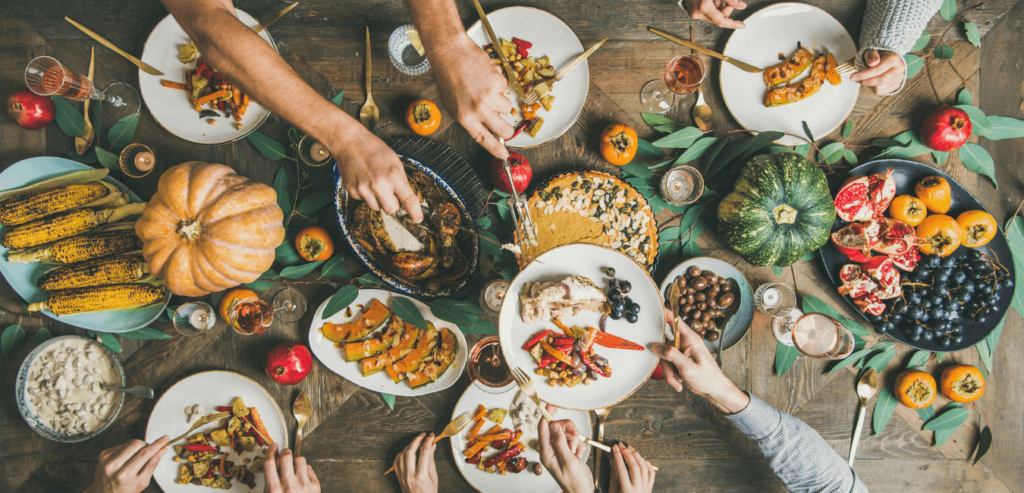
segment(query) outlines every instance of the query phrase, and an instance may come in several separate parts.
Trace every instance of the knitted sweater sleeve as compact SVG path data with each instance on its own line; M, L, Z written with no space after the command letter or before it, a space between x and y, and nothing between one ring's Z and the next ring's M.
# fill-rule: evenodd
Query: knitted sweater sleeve
M863 22L857 64L858 69L867 68L862 59L866 50L890 51L902 56L908 52L942 4L942 0L868 0ZM898 89L889 95L899 93L905 84L905 79Z

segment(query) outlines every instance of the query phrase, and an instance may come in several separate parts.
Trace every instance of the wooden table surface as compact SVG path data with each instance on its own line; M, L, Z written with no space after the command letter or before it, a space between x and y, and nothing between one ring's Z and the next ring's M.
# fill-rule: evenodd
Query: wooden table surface
M263 356L269 348L284 340L304 341L313 310L334 291L321 284L295 284L309 297L310 309L302 320L258 337L240 337L221 323L207 335L184 339L168 324L154 325L174 337L159 341L120 340L124 348L120 356L132 384L153 386L159 394L179 379L202 370L227 369L255 378L270 391L286 414L300 388L310 393L315 407L303 449L327 491L399 491L395 476L382 476L396 454L421 430L441 431L469 380L465 375L450 389L419 398L398 398L392 411L380 397L334 375L317 362L312 374L298 387L277 386L262 373ZM901 408L880 437L870 432L871 406L855 469L872 491L1024 491L1024 363L1019 355L1024 335L1021 315L1009 312L986 391L964 426L942 447L934 447L917 414ZM721 50L729 33L703 22L691 22L674 0L611 1L524 1L565 19L587 46L607 36L611 38L591 60L591 91L587 111L571 132L554 142L525 152L540 179L573 166L603 166L596 154L596 136L608 120L624 121L652 137L641 119L637 93L646 81L659 77L667 60L683 50L646 32L647 24L685 35L692 26L700 44ZM385 139L412 136L400 121L407 103L424 94L439 102L432 76L407 77L387 62L386 39L394 28L411 21L402 0L305 0L270 29L285 58L326 97L345 90L345 109L354 114L363 99L363 25L370 26L373 41L375 101L380 105ZM656 491L785 491L754 444L729 425L701 399L653 381L612 411L607 429L608 437L628 442L659 466ZM901 94L883 99L863 90L852 116L857 130L847 143L862 144L916 127L938 100L951 103L964 81L985 113L1024 117L1024 1L989 0L965 17L978 25L983 37L981 49L967 43L960 27L948 31L957 55L951 61L960 76L946 65L931 67L934 88L924 73L910 80ZM121 48L138 55L151 28L168 13L158 2L7 0L0 9L0 92L4 97L23 87L24 64L37 55L52 55L84 73L89 47L97 46L97 82L101 87L117 80L138 84L136 68L65 23L65 14L102 34ZM773 373L775 345L767 317L757 314L745 340L723 354L725 371L738 385L815 428L841 456L847 456L856 410L853 370L825 374L826 363L801 357L782 378ZM78 491L90 483L99 451L141 436L154 403L130 396L115 425L99 438L72 445L50 443L30 430L18 414L14 397L15 371L33 345L30 341L11 361L4 361L0 390L0 483L2 491ZM290 161L269 162L246 141L208 148L172 138L144 110L135 140L156 148L164 164L196 160L224 163L251 178L270 184L279 166L295 167ZM1002 224L1024 196L1024 172L1019 165L1024 140L980 141L996 161L1000 190L952 157L941 168L977 194ZM38 132L23 131L6 118L0 118L0 169L33 155L67 156L74 143L53 124ZM30 332L45 326L58 335L83 331L39 315L29 315L22 301L5 282L0 283L0 328L19 323ZM784 272L783 280L859 319L835 293L818 262L802 261ZM738 265L753 286L775 278L771 269L752 267L732 254L709 229L699 240L705 253ZM859 37L864 0L813 0ZM458 150L481 170L488 157L457 124L432 137ZM473 491L456 470L450 448L441 446L436 457L442 491ZM983 419L982 409L996 437L991 450L976 467L967 460ZM715 110L714 129L739 128L724 109L717 84L707 83L706 98ZM241 0L235 5L262 19L286 5L284 0ZM669 117L687 123L695 95L679 98ZM889 383L907 360L909 349L901 346L882 378ZM274 117L260 130L283 141L289 124ZM126 181L143 198L154 191L156 173L149 179ZM948 356L945 360L979 365L977 351L969 349ZM457 1L465 26L476 20L470 1ZM928 30L939 34L950 25L936 14ZM658 282L680 258L662 259ZM485 10L508 6L511 2L483 0ZM346 265L355 276L362 271L351 257ZM870 158L868 148L857 148L862 161ZM838 132L821 138L826 142L842 139ZM750 1L750 11L772 2ZM961 13L976 4L960 0ZM716 62L709 80L718 79Z

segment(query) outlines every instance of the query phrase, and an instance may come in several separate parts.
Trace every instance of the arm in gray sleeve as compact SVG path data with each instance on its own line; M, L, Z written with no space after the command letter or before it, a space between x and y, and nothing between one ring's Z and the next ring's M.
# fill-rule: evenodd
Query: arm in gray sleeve
M844 459L837 454L814 429L793 416L781 412L751 394L750 403L745 409L733 415L724 416L743 433L758 445L762 452L770 461L770 466L791 492L804 493L818 492L867 493L867 489Z
M857 64L858 70L866 67L862 61L866 50L890 51L902 56L910 51L916 41L920 37L928 22L940 8L943 0L868 0L863 22ZM897 94L904 87L902 82L900 88L890 94Z

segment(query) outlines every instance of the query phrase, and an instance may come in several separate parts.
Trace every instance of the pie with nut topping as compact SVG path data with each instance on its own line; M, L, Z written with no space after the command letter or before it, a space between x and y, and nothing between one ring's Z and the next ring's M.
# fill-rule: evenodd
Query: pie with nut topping
M587 243L608 247L627 255L647 270L653 266L658 254L658 238L655 217L645 198L633 187L611 174L588 170L563 174L551 179L544 187L536 190L527 200L531 216L537 227L537 245L532 244L528 241L520 241L519 232L515 233L515 242L521 246L523 255L516 255L521 269L533 258L555 247L575 243Z

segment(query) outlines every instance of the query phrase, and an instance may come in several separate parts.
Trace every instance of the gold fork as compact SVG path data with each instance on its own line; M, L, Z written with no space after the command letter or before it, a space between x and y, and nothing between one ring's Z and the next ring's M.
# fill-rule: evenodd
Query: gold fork
M467 411L456 418L446 426L442 433L434 438L433 442L436 443L443 439L456 435L466 428L472 421L472 413ZM394 470L393 466L385 472L385 475L389 474Z
M594 411L598 418L598 430L596 439L599 443L604 440L605 421L610 414L612 408L608 407L609 408L601 408ZM602 449L597 448L595 455L595 461L594 474L595 485L599 484L601 468L601 453Z
M841 75L856 71L855 62L855 58L853 58L836 67L836 71Z
M539 397L530 377L520 368L514 368L512 371L513 376L517 385L523 393L525 395L529 398L534 401L541 411L544 418L551 422L555 421L553 417L547 412L545 404L540 401Z
M172 444L188 436L189 433L200 427L217 420L229 417L232 413L229 411L219 413L211 414L203 417L196 421L189 430L180 436L169 441L168 443Z
M525 106L531 106L541 98L548 94L554 83L560 80L572 70L596 51L608 38L606 37L597 43L580 55L566 66L563 70L556 75L555 78L537 85L533 89L524 100Z

